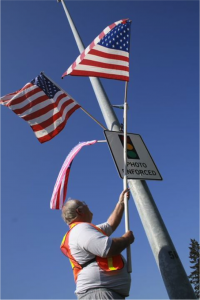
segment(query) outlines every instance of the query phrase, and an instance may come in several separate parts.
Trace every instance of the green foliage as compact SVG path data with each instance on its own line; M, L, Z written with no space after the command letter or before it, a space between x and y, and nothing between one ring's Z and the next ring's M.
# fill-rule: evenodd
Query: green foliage
M191 239L191 243L189 248L190 250L190 254L189 258L191 259L190 262L192 265L189 267L193 270L191 273L188 277L190 279L190 283L193 285L195 294L198 299L200 298L199 281L199 264L200 248L199 244L195 239Z

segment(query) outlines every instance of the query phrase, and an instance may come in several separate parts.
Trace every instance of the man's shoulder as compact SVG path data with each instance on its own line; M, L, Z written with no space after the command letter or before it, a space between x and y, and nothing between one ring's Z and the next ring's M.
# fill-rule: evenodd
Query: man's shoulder
M111 235L113 231L112 232L112 227L110 226L108 222L103 222L105 223L102 223L96 226L99 228L105 233L106 233L107 236L110 236Z
M74 227L76 227L80 226L78 227L83 226L81 227L85 226L84 227L96 226L94 224L86 222L78 222L76 226Z
M88 227L92 226L93 227L100 227L104 224L109 224L107 222L100 224L97 225L92 223L86 222L77 222L74 227L73 225L72 228L74 228L78 226L81 227L79 226L84 226Z
M82 222L74 226L70 232L70 242L72 242L74 243L78 241L78 243L82 244L84 241L84 243L92 237L96 236L97 232L98 234L99 232L93 225L93 224L85 222Z
M100 232L109 236L111 235L112 231L112 229L110 225L106 222L101 224L95 225L91 223L85 222L81 222L72 228L73 235L78 235L84 232L85 235L88 231L88 233L91 234L95 232Z
M90 230L94 229L95 225L91 223L85 222L81 222L79 223L71 229L73 229L73 231L86 230Z
M107 223L107 222L96 225L92 223L85 222L81 222L76 225L79 225L79 229L80 228L84 228L82 227L91 229L93 228L94 229L100 229L104 230L104 229L112 227ZM78 227L78 226L74 226L77 227Z

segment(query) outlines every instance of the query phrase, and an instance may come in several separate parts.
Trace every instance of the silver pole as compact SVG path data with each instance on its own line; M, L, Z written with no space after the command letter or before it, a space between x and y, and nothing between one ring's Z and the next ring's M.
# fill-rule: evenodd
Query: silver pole
M135 180L127 180L136 206L149 241L152 250L157 264L160 271L167 291L170 299L196 299L193 289L189 281L185 271L163 221L148 187L145 181ZM102 86L98 78L90 78L92 85L106 123L109 130L116 131L120 130L119 122L114 112ZM78 45L82 44L82 49L84 50L83 44L66 7L64 0L58 0L58 2L62 2L63 7L65 11L73 33ZM79 49L81 53L83 50Z
M103 114L107 127L108 128L113 131L118 131L120 127L120 124L118 120L112 107L110 107L110 103L108 98L99 79L95 77L89 77L90 80L95 94L101 110ZM78 32L74 24L65 4L64 0L57 0L57 1L62 3L65 12L70 26L76 42L80 53L85 49L84 45Z

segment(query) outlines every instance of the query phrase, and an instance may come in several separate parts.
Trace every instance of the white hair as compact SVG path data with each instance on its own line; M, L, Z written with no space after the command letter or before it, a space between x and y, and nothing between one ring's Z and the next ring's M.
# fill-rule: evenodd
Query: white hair
M77 218L77 214L76 210L78 206L79 202L81 206L81 202L79 200L75 200L75 199L68 198L67 202L63 205L62 210L62 217L64 221L65 222L69 225L71 223Z

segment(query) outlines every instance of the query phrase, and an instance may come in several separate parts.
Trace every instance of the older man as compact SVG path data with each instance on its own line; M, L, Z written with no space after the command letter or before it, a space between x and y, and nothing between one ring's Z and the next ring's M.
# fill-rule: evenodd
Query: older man
M124 197L130 197L129 189L125 189L120 195L119 200L114 210L106 222L96 226L91 223L93 215L86 203L78 200L68 200L63 207L62 212L62 216L65 222L69 225L70 229L65 235L61 244L61 250L70 260L73 269L74 277L76 284L76 292L78 299L125 299L129 294L131 280L130 275L127 271L126 261L120 253L128 246L134 242L133 232L129 231L119 238L110 238L109 236L113 233L120 223L124 209Z

